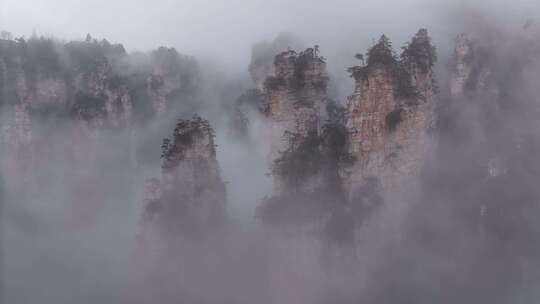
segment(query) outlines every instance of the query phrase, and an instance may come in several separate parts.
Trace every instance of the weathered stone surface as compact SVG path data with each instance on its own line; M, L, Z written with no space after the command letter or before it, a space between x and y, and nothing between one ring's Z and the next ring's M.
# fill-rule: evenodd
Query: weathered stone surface
M129 94L127 86L123 84L115 83L119 81L118 76L114 75L110 62L103 60L96 63L95 70L89 73L82 73L75 76L75 91L92 97L94 102L101 102L103 105L94 105L97 109L90 113L83 109L76 111L80 119L86 121L91 127L127 127L131 123L132 115L132 106L131 97Z
M267 78L265 85L265 91L267 95L267 116L269 120L270 128L269 136L271 144L270 153L270 159L275 159L279 151L283 150L288 143L284 137L284 132L296 133L306 136L309 132L313 131L318 133L320 128L327 97L326 88L328 77L326 70L326 64L316 49L308 49L300 54L293 51L283 52L275 57L275 76Z
M13 168L8 180L25 180L34 165L35 154L39 152L39 159L55 158L58 153L74 153L78 155L64 155L68 159L79 159L88 165L95 156L89 153L101 153L90 148L96 146L95 140L110 130L127 130L137 123L164 113L174 107L173 102L180 101L185 95L192 96L197 86L198 68L194 59L180 55L174 49L162 48L149 54L128 55L121 45L112 45L105 41L99 42L90 38L85 41L61 42L50 39L33 37L28 40L0 40L0 98L1 116L0 123L2 152L7 156L2 159L2 166ZM53 138L61 138L66 145L65 149L57 149L48 144ZM71 128L51 133L52 125L69 124ZM82 145L79 152L75 152L74 145Z
M216 156L213 132L208 122L199 117L195 117L191 120L180 120L175 129L172 142L165 140L163 146L163 156L162 175L160 180L152 179L147 182L145 198L145 210L144 217L148 226L158 228L161 232L165 231L179 233L201 232L223 224L225 217L225 208L226 196L225 185L221 178Z
M356 75L355 92L349 97L348 110L348 127L350 131L350 152L356 159L355 165L345 173L346 186L352 198L369 180L378 180L384 189L397 189L418 174L427 156L430 145L429 133L434 123L435 95L435 86L430 64L426 67L413 61L408 63L403 60L388 63L370 62L365 66L354 68L360 72ZM415 43L424 45L426 52L432 48L426 32L420 31L411 44ZM409 83L410 87L400 85L400 81ZM403 95L405 89L409 90L408 96Z

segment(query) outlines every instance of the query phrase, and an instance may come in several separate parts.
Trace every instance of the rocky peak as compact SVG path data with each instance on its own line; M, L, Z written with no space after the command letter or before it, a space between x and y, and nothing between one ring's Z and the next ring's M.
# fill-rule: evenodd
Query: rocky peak
M268 128L267 135L269 146L268 161L272 162L278 158L280 152L290 148L290 139L294 137L296 144L300 145L303 141L312 136L318 136L321 130L321 121L326 117L327 87L328 78L325 59L319 55L318 47L316 46L298 53L291 50L280 53L275 58L274 62L275 76L267 77L265 83L266 113ZM279 180L275 177L275 183L278 188Z
M327 87L328 77L324 58L319 55L318 46L298 53L294 51L283 52L275 57L275 76L268 77L265 82L265 90L267 101L266 114L269 120L271 132L271 159L275 158L277 152L285 147L283 135L287 132L306 136L311 132L319 133L320 121L323 115L327 98Z
M176 168L180 162L186 160L190 161L195 160L202 160L206 161L215 159L216 155L213 130L210 126L208 121L198 116L194 116L192 120L179 120L174 130L172 143L169 139L165 139L162 148L162 155L164 160L162 168L167 170Z
M395 188L409 177L418 174L428 148L428 133L434 122L435 84L432 75L432 68L436 59L435 52L426 30L420 30L404 48L399 59L395 54L388 38L384 36L367 52L365 60L363 55L356 55L362 64L350 69L351 75L355 80L355 91L349 98L348 109L348 126L350 133L350 152L356 159L356 163L348 173L347 185L352 195L369 181L378 180L384 188Z
M220 170L217 162L213 131L207 120L196 116L189 120L179 120L174 131L172 139L164 139L162 147L162 154L163 162L161 180L153 179L147 182L145 200L146 210L143 218L150 219L146 224L151 225L180 233L201 232L224 223L225 216L225 205L226 197L225 186L220 175Z

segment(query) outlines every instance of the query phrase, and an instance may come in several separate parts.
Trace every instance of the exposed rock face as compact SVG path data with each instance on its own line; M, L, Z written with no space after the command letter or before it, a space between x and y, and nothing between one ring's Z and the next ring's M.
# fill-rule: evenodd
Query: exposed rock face
M5 183L13 193L38 193L61 186L55 195L68 202L65 213L68 224L73 228L85 228L93 224L109 200L110 188L113 183L103 177L111 166L103 165L110 162L131 171L135 153L124 155L119 150L137 151L139 138L137 132L157 115L172 111L184 103L192 104L198 88L198 66L193 58L181 56L173 49L161 48L149 54L128 54L121 45L95 40L89 37L84 41L61 42L51 39L33 37L27 40L0 40L0 152L2 156L0 167L5 174Z
M145 104L149 105L153 112L159 114L171 109L173 103L184 97L194 95L198 81L198 67L193 58L180 55L173 49L162 47L148 55L144 54L132 55L127 54L122 45L112 45L104 40L99 42L90 38L83 42L76 41L63 44L54 40L34 37L27 41L0 40L0 66L1 88L4 106L25 104L31 114L47 114L59 112L79 118L96 127L126 127L132 122L135 109L148 117L153 114Z
M144 207L134 264L133 285L133 303L152 303L157 299L162 303L174 303L184 300L190 302L194 299L211 299L211 295L218 293L213 289L209 291L207 285L220 287L223 282L221 268L228 253L226 247L221 247L226 225L226 192L225 185L221 178L216 156L213 131L207 120L195 116L189 120L179 120L175 128L172 139L164 139L162 146L162 173L160 178L154 178L146 181L144 196Z
M302 52L287 51L275 56L275 76L268 77L265 82L265 90L267 101L266 114L269 126L267 137L270 144L269 160L273 161L289 144L287 134L295 134L300 141L311 133L320 134L321 122L325 116L324 112L327 99L327 88L328 76L326 70L326 64L323 58L319 56L317 48L309 48Z
M14 174L10 175L7 182L23 176L34 166L34 155L38 150L42 159L53 158L59 153L46 143L53 138L61 138L66 149L57 149L74 155L65 155L65 159L82 160L89 164L96 156L89 153L97 153L95 145L96 136L110 129L128 130L135 124L170 110L185 99L187 104L196 94L198 79L198 67L192 58L179 55L174 49L161 48L149 54L127 54L122 45L111 44L104 40L99 42L88 37L86 41L60 42L50 39L33 37L28 40L0 40L0 103L2 117L0 121L2 150L7 156L3 158L3 166L10 167ZM53 132L54 124L68 124L72 127Z
M280 54L287 50L299 47L300 44L294 36L286 33L280 33L273 42L263 41L255 44L252 48L250 65L248 69L252 80L255 87L246 91L245 93L238 97L234 106L231 120L229 125L231 137L240 140L246 140L248 136L248 126L249 122L247 114L259 114L267 112L267 105L265 83L267 79L276 77L276 67L275 62L276 54Z
M216 158L213 131L207 121L196 116L191 120L180 120L175 128L172 143L167 138L162 146L163 152L163 163L161 180L154 179L147 182L145 201L146 208L144 216L145 224L158 228L158 231L178 234L204 231L223 224L225 217L225 209L226 195L225 186L220 176L220 170Z
M82 160L86 164L90 164L95 155L90 155L95 147L91 130L85 129L106 126L116 127L128 125L131 119L131 101L124 86L112 87L113 75L109 62L104 58L92 62L89 69L83 69L81 65L84 56L76 52L81 48L90 49L97 47L107 48L96 43L67 44L63 46L72 62L69 66L61 56L54 41L41 38L32 38L27 41L1 40L0 44L1 88L3 117L2 122L3 135L0 139L5 153L1 165L11 172L7 181L13 189L28 189L28 182L37 175L35 171L50 165L44 160L56 158L58 153L66 153L63 157L68 161ZM72 179L65 183L73 183L73 189L92 188L92 184L85 179L79 183ZM73 128L59 129L52 124L58 126L68 122ZM74 147L78 142L80 150L75 154ZM59 145L65 145L64 149L54 145L61 138ZM66 166L73 169L74 162ZM89 197L82 194L81 199Z
M95 127L126 127L131 123L132 113L132 102L126 86L121 84L118 79L113 73L110 64L106 61L97 62L95 70L85 74L78 74L75 78L75 82L74 87L76 91L72 111L81 121L87 121L90 126Z
M365 66L355 67L351 70L356 81L354 94L349 97L348 110L349 114L348 125L350 132L350 152L357 159L354 167L349 170L346 183L352 197L369 181L378 180L383 188L398 188L409 179L418 174L426 158L430 146L429 132L434 123L435 95L435 86L431 69L434 61L434 51L426 30L421 30L408 45L401 56L401 61L395 58L389 42L385 36L368 52L368 61Z
M350 239L348 233L353 223L343 218L338 219L342 225L336 230L333 223L345 206L341 182L338 172L339 163L346 146L346 130L344 126L344 109L334 102L328 99L327 92L328 77L324 58L319 56L317 46L298 53L291 51L283 52L275 57L275 76L268 77L265 83L266 113L268 129L269 155L268 159L272 170L274 189L273 195L265 199L256 211L256 215L268 229L271 235L277 235L276 239L271 239L273 249L277 250L287 267L270 270L270 282L280 290L280 295L275 298L279 302L290 303L315 301L313 297L317 288L316 282L312 291L307 286L311 278L294 275L300 273L318 272L316 265L319 261L322 254L332 259L334 255L330 252L339 247L348 252ZM293 284L304 292L288 292L284 279Z

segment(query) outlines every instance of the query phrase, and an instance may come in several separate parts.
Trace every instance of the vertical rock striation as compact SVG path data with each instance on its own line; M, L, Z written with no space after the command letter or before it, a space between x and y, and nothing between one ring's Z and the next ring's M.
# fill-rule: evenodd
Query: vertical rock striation
M269 143L269 160L273 161L278 158L279 154L292 145L299 145L311 135L319 135L323 121L326 116L327 89L328 77L324 58L319 55L318 47L307 49L299 53L292 51L283 52L275 57L275 76L268 77L265 82L266 106L266 114L268 125L266 137ZM275 178L276 190L281 189L279 178Z
M404 49L399 59L395 55L388 39L383 35L378 43L369 50L365 64L351 68L350 71L355 80L355 92L349 97L348 110L348 126L350 133L350 153L357 159L355 164L347 173L346 184L352 197L369 182L378 181L383 188L398 188L418 174L427 156L430 144L429 135L435 121L435 85L432 68L435 61L435 52L426 30L420 30ZM363 61L363 55L356 56Z

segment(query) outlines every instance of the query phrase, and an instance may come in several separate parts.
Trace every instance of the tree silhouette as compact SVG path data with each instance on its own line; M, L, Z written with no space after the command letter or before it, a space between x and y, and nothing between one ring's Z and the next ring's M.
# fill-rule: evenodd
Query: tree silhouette
M431 40L426 29L420 29L417 33L407 45L402 48L401 60L406 67L410 70L414 69L416 67L420 68L422 72L426 73L433 67L437 59L436 50L435 46L431 45Z
M367 62L368 66L377 64L388 65L394 65L397 61L395 53L392 48L391 42L387 36L383 34L380 38L378 42L368 51L367 56Z

